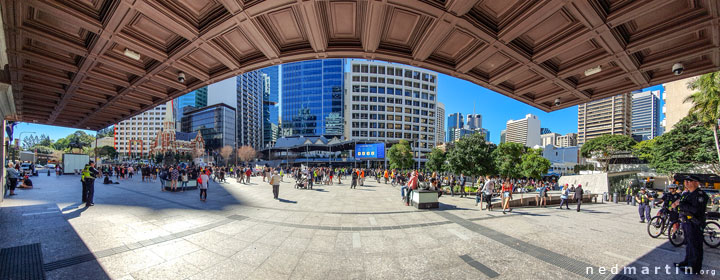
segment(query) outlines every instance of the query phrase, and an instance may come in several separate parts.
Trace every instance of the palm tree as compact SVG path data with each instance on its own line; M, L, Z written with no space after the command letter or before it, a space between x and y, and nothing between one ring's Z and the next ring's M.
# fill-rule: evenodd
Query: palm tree
M716 151L720 162L720 147L718 143L718 122L720 119L720 71L701 75L701 76L688 84L688 88L694 90L699 90L688 97L683 102L692 102L693 106L690 111L704 126L708 127L713 131L716 149Z

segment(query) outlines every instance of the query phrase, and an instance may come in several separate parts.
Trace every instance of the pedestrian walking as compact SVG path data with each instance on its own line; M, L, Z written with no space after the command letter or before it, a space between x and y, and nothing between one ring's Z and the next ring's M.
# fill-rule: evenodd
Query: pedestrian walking
M583 193L582 185L581 184L577 184L579 185L575 188L574 195L574 196L577 202L577 212L580 212L581 205L584 191Z
M207 193L209 182L209 176L207 172L203 172L200 176L200 187L199 185L200 193L200 200L202 201L206 201L207 197Z
M169 173L171 182L171 191L176 191L177 187L178 180L180 175L177 169L176 169L171 166L170 169Z
M509 206L510 201L512 198L512 193L513 187L511 183L510 184L509 179L506 179L503 183L501 188L502 194L503 203L502 204L503 214L506 214L506 208L508 212L512 212L512 210Z
M562 189L561 192L561 201L559 209L562 209L563 204L564 205L566 206L566 210L569 210L569 206L568 201L569 191L568 186L569 185L565 184Z
M653 198L649 196L645 187L642 187L638 193L634 198L638 204L638 212L640 216L640 223L645 223L645 220L650 221L651 216L650 212L651 212L650 204Z
M628 206L631 202L633 198L632 185L632 183L629 183L628 186L625 191L626 199L626 203Z
M279 199L279 187L281 178L280 177L277 171L275 171L271 174L274 174L270 177L269 182L269 183L272 187L272 188L274 199Z
M496 182L491 176L487 176L487 180L484 185L482 191L483 198L486 203L486 208L488 211L492 211L492 197ZM482 211L482 200L480 203L480 208Z

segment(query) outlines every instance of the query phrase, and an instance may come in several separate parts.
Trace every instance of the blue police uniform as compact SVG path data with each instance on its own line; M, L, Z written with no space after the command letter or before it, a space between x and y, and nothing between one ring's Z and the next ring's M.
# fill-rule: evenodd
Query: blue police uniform
M680 199L680 194L668 192L665 192L661 198L663 202L662 209L660 210L661 212L668 211L669 215L670 221L676 221L678 218L678 214L677 209L670 209L671 205L676 201Z
M703 255L703 236L702 227L707 219L705 213L709 196L699 188L694 191L687 193L680 198L679 206L680 216L687 243L686 246L686 255L684 261L677 265L682 266L686 266L692 268L692 273L699 273L702 267Z
M650 206L650 197L647 192L638 192L637 196L636 194L636 199L638 203L638 210L640 217L641 221L639 222L644 223L646 219L647 220L649 221L651 217L650 212L651 211Z

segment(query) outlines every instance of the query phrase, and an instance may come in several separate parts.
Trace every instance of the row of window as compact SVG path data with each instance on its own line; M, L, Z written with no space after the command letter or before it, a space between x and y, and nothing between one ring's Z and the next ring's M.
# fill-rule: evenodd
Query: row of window
M352 73L367 73L372 74L393 75L399 77L410 78L424 81L434 83L437 76L427 73L422 73L417 71L413 71L408 69L397 68L373 65L366 65L352 64Z
M367 76L352 76L352 82L363 82L378 83L382 84L386 83L390 85L395 85L408 87L421 88L425 90L435 91L435 86L430 84L425 83L415 82L408 80L397 79L381 77Z
M390 98L370 96L359 96L355 95L351 97L353 102L370 102L383 103L403 105L412 106L426 108L431 109L435 109L435 104L426 102L414 101L409 99L395 98Z
M403 124L385 123L379 122L381 123L373 122L352 122L352 128L362 128L385 129L385 128L389 129L424 132L434 133L436 129L432 126L429 127L424 125L420 126L420 125ZM419 122L414 122L417 124Z
M405 90L404 91L400 88L395 88L387 87L389 88L364 85L352 85L352 93L363 93L384 94L411 97L434 101L435 99L435 93L430 93L417 91Z

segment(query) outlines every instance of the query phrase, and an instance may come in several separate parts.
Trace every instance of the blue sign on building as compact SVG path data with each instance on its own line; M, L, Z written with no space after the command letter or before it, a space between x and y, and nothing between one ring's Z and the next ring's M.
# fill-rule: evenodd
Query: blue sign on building
M356 144L355 149L355 159L385 159L385 143L376 143L374 144Z

